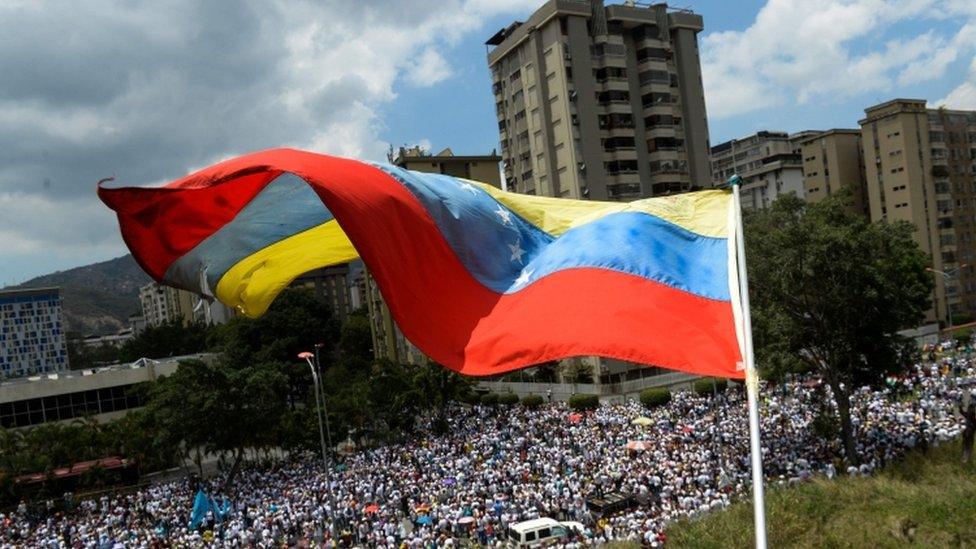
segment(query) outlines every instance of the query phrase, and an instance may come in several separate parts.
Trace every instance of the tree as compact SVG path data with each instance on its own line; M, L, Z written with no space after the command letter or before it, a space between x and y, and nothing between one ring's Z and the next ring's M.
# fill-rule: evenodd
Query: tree
M208 327L202 323L195 322L184 325L181 319L174 319L157 326L148 327L136 336L122 345L118 352L118 358L123 362L130 362L143 358L159 358L186 355L202 352L207 349L207 337Z
M842 192L817 204L807 204L791 195L780 198L768 209L747 216L746 241L757 362L764 376L777 377L792 371L811 371L819 374L830 387L835 398L845 453L849 463L857 463L850 412L850 391L858 386L880 384L886 374L899 369L908 361L910 343L896 332L920 323L928 306L932 280L925 270L927 258L913 240L913 227L906 223L871 222L847 209L850 197Z

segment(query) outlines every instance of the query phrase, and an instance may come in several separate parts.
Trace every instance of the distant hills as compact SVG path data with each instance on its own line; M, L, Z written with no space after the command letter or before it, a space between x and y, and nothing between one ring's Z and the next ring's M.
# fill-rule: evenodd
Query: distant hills
M38 287L60 287L67 331L75 331L84 335L114 333L128 325L128 316L142 312L138 296L140 287L150 282L150 277L142 271L130 254L115 259L40 276L15 286L10 286L4 289L20 289Z

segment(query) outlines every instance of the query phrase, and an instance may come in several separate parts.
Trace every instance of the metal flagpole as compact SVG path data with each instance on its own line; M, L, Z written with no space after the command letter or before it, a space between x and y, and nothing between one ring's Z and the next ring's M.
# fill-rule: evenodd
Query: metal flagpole
M733 204L735 209L737 257L738 282L742 313L744 346L743 357L746 367L746 385L748 404L754 512L755 544L757 549L767 549L766 534L762 462L758 400L759 377L755 367L746 263L740 195L741 178L735 174L729 181L733 191Z

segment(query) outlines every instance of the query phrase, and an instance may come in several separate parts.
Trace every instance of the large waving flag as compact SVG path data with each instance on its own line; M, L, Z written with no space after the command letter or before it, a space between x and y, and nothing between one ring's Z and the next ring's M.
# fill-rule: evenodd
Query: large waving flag
M363 258L404 335L433 360L467 375L492 375L560 358L597 355L700 374L742 378L741 362L733 200L728 191L708 191L622 203L568 200L515 194L473 181L293 150L270 150L228 160L158 188L98 188L101 199L117 213L123 236L140 265L157 281L213 297L249 316L262 315L277 294L297 276L312 269Z

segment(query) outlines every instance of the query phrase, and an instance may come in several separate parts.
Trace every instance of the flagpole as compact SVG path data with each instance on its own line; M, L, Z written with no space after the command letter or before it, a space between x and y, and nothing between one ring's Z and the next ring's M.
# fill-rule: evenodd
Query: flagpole
M748 406L754 514L755 544L757 549L767 549L762 462L758 400L759 377L755 367L750 308L740 193L741 179L737 174L728 181L733 191L733 206L735 210L738 282L742 315L744 344L743 357L746 367L746 387Z

